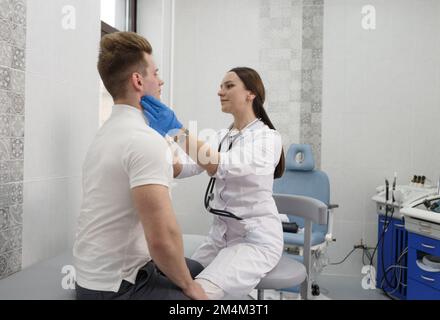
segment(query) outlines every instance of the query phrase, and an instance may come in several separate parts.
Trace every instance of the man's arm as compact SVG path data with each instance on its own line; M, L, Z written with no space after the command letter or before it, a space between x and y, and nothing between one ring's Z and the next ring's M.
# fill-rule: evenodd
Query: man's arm
M162 272L188 296L193 299L208 299L200 285L192 279L184 258L182 237L181 232L174 215L167 187L162 185L151 184L133 188L132 193L135 206L138 211L152 259Z

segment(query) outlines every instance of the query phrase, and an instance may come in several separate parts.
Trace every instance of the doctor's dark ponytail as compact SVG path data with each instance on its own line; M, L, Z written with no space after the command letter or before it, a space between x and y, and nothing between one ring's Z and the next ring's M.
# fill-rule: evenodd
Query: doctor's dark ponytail
M245 88L255 94L255 97L253 101L253 110L256 117L261 119L269 128L276 130L270 119L267 114L263 106L265 99L265 89L262 81L258 73L254 70L250 68L246 67L238 67L230 70L229 72L235 72L244 84ZM283 149L282 148L280 159L275 169L274 174L274 178L279 178L283 175L285 167L285 158Z

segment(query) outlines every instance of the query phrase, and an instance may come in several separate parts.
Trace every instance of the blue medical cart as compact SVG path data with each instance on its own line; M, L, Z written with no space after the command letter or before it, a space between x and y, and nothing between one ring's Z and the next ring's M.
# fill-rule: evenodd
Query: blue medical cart
M440 256L440 240L439 240L411 232L408 232L409 236L408 262L408 289L407 300L440 300L440 272L429 272L419 267L417 260L421 260L424 255Z
M387 217L385 222L385 215L379 214L378 217L378 240L381 239L378 245L377 251L376 280L376 287L382 289L395 299L405 300L407 297L407 269L404 268L392 267L397 266L407 267L408 255L402 253L408 245L408 232L405 230L404 221L400 219ZM385 227L386 231L382 239L380 238ZM388 282L384 280L384 269L385 271ZM383 258L384 265L382 268L382 256Z

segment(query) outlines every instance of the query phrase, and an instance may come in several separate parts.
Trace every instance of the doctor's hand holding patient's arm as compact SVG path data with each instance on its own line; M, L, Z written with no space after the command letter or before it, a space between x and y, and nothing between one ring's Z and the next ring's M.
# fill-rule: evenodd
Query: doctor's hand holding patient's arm
M152 96L143 96L141 100L141 104L144 114L147 118L151 127L164 137L166 134L175 135L185 134L186 138L186 143L185 152L201 167L206 170L208 174L212 176L216 173L218 166L220 154L215 150L209 147L205 142L201 141L189 134L188 130L184 127L177 118L173 110ZM174 176L177 176L176 171L180 173L181 167L179 162L175 160L174 169L175 173ZM203 159L199 159L199 154L203 154L203 157L209 159L209 161L200 161ZM197 146L197 152L190 152L190 148ZM199 152L201 148L203 152Z

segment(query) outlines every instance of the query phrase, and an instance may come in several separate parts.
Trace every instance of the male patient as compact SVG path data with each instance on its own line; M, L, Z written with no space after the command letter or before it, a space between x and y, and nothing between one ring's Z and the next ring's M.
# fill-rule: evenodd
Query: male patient
M101 39L98 66L98 70L104 84L114 101L111 117L99 130L87 153L83 167L83 199L73 252L77 278L76 291L77 299L207 299L205 292L193 278L203 269L201 265L184 257L181 232L176 221L170 199L169 188L172 177L172 164L168 157L168 145L161 135L146 125L140 104L141 96L150 95L159 98L163 82L158 76L157 69L152 57L152 48L146 39L132 32L117 32L105 36Z

